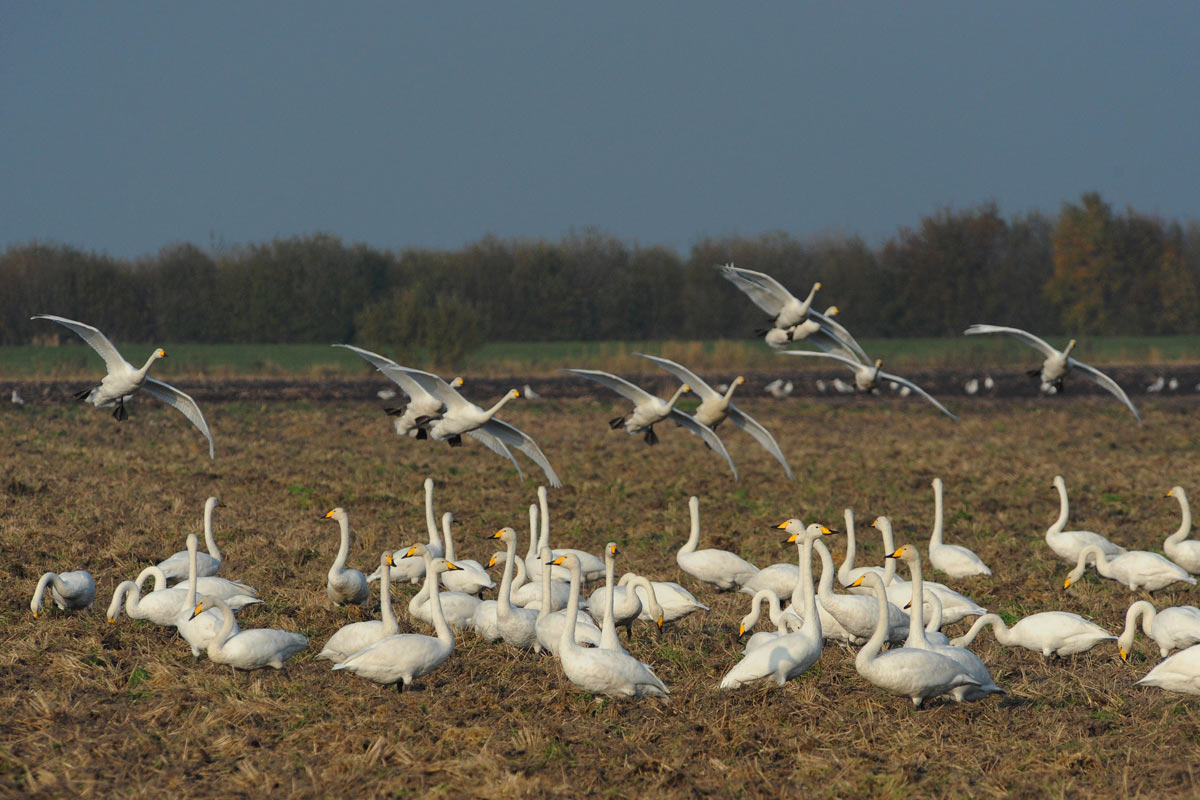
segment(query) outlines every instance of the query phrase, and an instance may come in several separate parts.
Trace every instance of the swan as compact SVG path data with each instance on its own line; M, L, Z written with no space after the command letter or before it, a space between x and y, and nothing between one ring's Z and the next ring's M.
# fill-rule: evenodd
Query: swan
M541 649L557 657L560 642L568 619L565 611L551 611L544 605L539 610L535 626L536 636ZM574 617L574 643L595 647L599 646L603 637L602 631L586 612L578 611ZM542 553L543 562L542 579L544 594L549 592L551 563L553 559L548 548L543 548Z
M226 600L236 595L245 595L252 598L257 597L258 593L256 589L241 582L213 576L206 576L197 578L197 590L199 594L219 597ZM160 591L168 588L166 576L156 565L145 567L134 580L141 591L147 579L154 578L154 591ZM175 584L175 588L187 589L190 582L185 573L185 579Z
M976 616L985 614L986 610L970 598L938 582L924 581L925 590L936 593L942 605L944 621L948 624L959 621L967 616ZM884 576L886 592L890 602L902 607L912 600L912 586L895 575L895 560L888 559ZM886 553L895 552L894 535L890 520L886 517L878 517L872 525L881 531Z
M648 445L656 445L658 438L652 426L668 419L701 437L707 446L725 460L737 481L737 470L721 440L710 428L675 407L680 397L691 389L688 384L683 384L665 401L618 376L602 371L582 369L563 369L563 371L600 384L616 392L634 403L631 413L609 420L609 428L614 429L622 427L631 435L642 435Z
M803 546L803 539L806 535L821 536L835 533L830 529L816 522L806 527L800 519L792 518L775 527L784 530L790 534L785 540L785 544L796 543L799 569L803 569L802 559L805 552L811 553L812 548ZM850 644L862 644L862 638L853 635L823 606L818 596L815 607L818 614L822 634L825 639ZM802 627L804 619L803 613L804 599L802 581L797 581L796 587L791 596L791 602L783 609L782 614L787 628L794 632Z
M885 577L888 568L875 566L854 567L857 550L855 516L852 509L846 508L844 512L846 547L845 555L837 573L838 580L844 588L848 588L859 576L868 572L874 572L884 579L885 587L890 581L890 575ZM894 574L894 562L887 562L888 566ZM858 593L867 594L860 586Z
M698 601L691 592L676 582L649 580L653 597L636 578L641 577L631 573L625 573L618 582L618 586L632 586L643 607L638 619L657 624L660 629L666 624L676 621L698 611L709 611L709 607ZM661 610L661 616L655 616L654 611L655 602Z
M831 359L843 364L855 372L855 388L861 393L874 393L881 381L892 381L910 389L920 395L954 421L958 421L957 417L918 385L900 376L881 371L882 359L876 359L873 364L869 362L862 362L838 353L797 350L786 350L779 353L785 355Z
M222 505L217 497L209 497L204 504L203 527L207 553L197 553L197 576L202 577L215 576L222 566L222 555L213 534L212 521L215 508ZM177 580L189 574L189 554L186 549L177 552L157 564L168 580Z
M1138 618L1141 617L1143 633L1158 644L1161 656L1165 657L1174 649L1184 649L1200 643L1200 609L1194 606L1168 607L1158 612L1149 601L1142 600L1132 603L1127 611L1125 628L1116 641L1122 659L1127 660L1135 639Z
M739 592L752 595L763 589L769 589L778 596L785 597L792 594L799 579L799 568L797 564L785 563L780 562L770 565L761 569L738 588Z
M498 626L497 607L497 600L483 600L476 608L471 620L470 626L484 641L494 642L501 640L501 634ZM516 559L515 566L517 575L514 581L514 587L510 587L510 602L512 602L513 588L517 585L524 583L526 577L524 563L521 559ZM493 554L488 564L489 568L507 560L507 551L499 551Z
M823 542L818 539L811 545L822 563L822 572L817 591L817 601L853 638L856 643L862 644L870 637L876 627L878 610L874 599L856 594L834 594L833 589L834 570L830 552ZM887 606L888 628L886 642L900 642L909 632L909 617L897 606L889 602Z
M551 563L567 567L570 573L570 597L558 645L558 657L564 673L570 682L587 692L612 696L622 696L638 698L647 696L666 697L670 692L649 666L622 651L602 648L583 648L576 643L574 633L579 607L581 573L578 559L570 553L554 558Z
M510 599L510 594L516 557L517 533L510 527L504 527L489 538L501 540L506 547L506 559L497 601L497 625L502 638L505 642L518 648L531 649L540 649L536 636L536 623L538 612L528 609L513 606Z
M955 578L964 578L982 575L991 576L992 572L977 554L964 546L943 544L943 481L935 477L932 482L935 500L935 520L929 546L929 557L932 567Z
M924 603L909 603L910 622L908 635L904 647L932 651L948 657L959 664L977 683L961 685L952 690L951 695L958 702L979 700L993 693L1004 693L1002 689L996 685L987 668L976 654L967 649L950 646L943 635L939 634L940 640L931 640L927 635L923 618ZM904 545L886 557L903 561L910 569L913 592L924 596L920 553L914 545ZM931 594L934 603L938 603L935 595Z
M854 583L868 585L874 590L879 614L876 628L870 640L858 652L855 661L856 670L871 683L893 694L910 698L916 708L927 699L945 694L952 694L956 697L965 696L967 687L979 687L981 682L958 662L934 650L906 647L896 648L879 653L887 633L886 606L888 601L882 581L878 575L869 573L859 577Z
M517 389L509 390L496 404L486 410L468 401L453 387L436 375L405 367L401 368L429 393L443 402L446 408L439 420L417 420L427 430L429 438L447 442L452 448L461 445L461 436L479 430L500 442L523 453L542 469L550 486L558 488L563 485L541 449L532 438L515 427L496 418L495 414L509 401L521 395ZM497 453L485 438L477 437Z
M1091 545L1099 546L1108 557L1115 557L1126 552L1125 548L1113 543L1102 535L1089 531L1064 531L1069 513L1069 504L1065 480L1061 475L1056 475L1053 480L1053 485L1058 491L1060 499L1060 510L1059 517L1046 532L1045 537L1046 542L1053 552L1066 561L1073 564L1077 562L1081 551Z
M1170 691L1192 694L1200 694L1200 645L1194 645L1167 658L1154 667L1148 674L1134 684L1155 687Z
M35 618L41 614L43 607L45 588L50 587L52 600L59 609L66 610L91 609L94 605L96 586L92 575L86 570L76 570L62 573L46 572L40 578L30 604L31 610Z
M552 558L569 553L575 556L579 561L582 575L585 581L597 580L604 576L605 566L603 559L581 550L566 548L551 548ZM540 534L538 546L539 553L546 548L550 547L550 525L547 490L544 486L539 486L537 491L538 503L540 510ZM562 574L563 579L570 579L568 575L560 569L552 572L552 577Z
M340 525L340 545L337 556L328 573L326 590L330 600L335 606L348 605L365 605L369 598L369 586L363 573L355 569L344 569L349 552L350 538L348 515L340 506L331 510L325 515L325 519L335 519Z
M1115 381L1100 371L1069 356L1077 341L1072 338L1065 349L1060 352L1039 337L1018 328L981 324L974 324L964 331L965 335L988 334L1004 334L1018 339L1044 354L1045 359L1041 367L1029 370L1029 374L1040 378L1042 391L1048 393L1062 393L1064 377L1074 369L1118 398L1133 414L1140 423L1139 413L1124 391Z
M136 581L127 580L122 582L116 587L107 611L107 621L114 624L119 618L123 606L126 614L133 619L144 619L165 627L175 627L181 609L186 608L185 604L190 590L190 586L177 586L144 594ZM260 599L246 595L236 595L223 599L236 613L246 606L262 603Z
M155 349L141 368L136 368L126 361L105 335L95 327L54 315L34 315L31 319L48 319L71 329L99 354L105 362L107 373L98 386L75 393L75 397L98 407L115 407L113 415L120 422L128 417L124 402L141 389L181 412L208 440L210 459L214 458L214 445L211 433L200 409L190 396L168 384L148 377L147 373L154 361L167 356L162 348Z
M787 329L804 322L810 311L815 294L821 287L820 282L814 283L808 295L803 301L794 296L775 279L764 273L735 267L732 263L717 266L718 271L745 294L764 311L772 316L771 325L775 328Z
M935 646L949 645L949 638L940 631L942 624L942 605L936 594L926 589L922 592L925 599L931 608L930 620L926 623L924 637L929 644ZM909 610L912 604L910 600L904 609Z
M998 614L986 614L978 618L966 634L950 641L953 647L967 647L984 627L991 625L998 642L1007 646L1019 646L1042 654L1048 659L1052 654L1061 657L1082 653L1105 641L1112 641L1117 638L1099 626L1075 613L1056 611L1048 611L1032 614L1019 620L1009 628Z
M1164 551L1171 560L1193 574L1200 573L1200 541L1186 541L1191 529L1191 515L1190 508L1184 488L1176 486L1167 492L1167 497L1175 497L1179 503L1181 511L1181 523L1179 529L1164 541Z
M425 513L429 541L427 546L433 558L441 558L445 554L434 511L434 481L430 478L426 478L423 484ZM394 558L395 565L391 570L391 580L398 582L406 580L414 584L423 582L425 575L425 564L422 558ZM378 569L367 578L369 583L379 580L381 573ZM407 551L407 547L397 548L396 552Z
M755 681L770 678L782 687L786 681L803 673L819 659L822 649L822 629L812 582L811 559L813 542L822 535L820 526L812 525L800 536L793 535L799 550L800 578L797 591L802 595L804 624L797 632L780 635L751 650L725 674L719 685L719 689L736 689Z
M409 614L414 618L434 626L435 613L441 613L446 622L454 629L464 629L471 626L474 615L482 601L477 596L456 591L442 591L439 586L439 600L440 612L434 612L429 582L427 580L418 593L411 598L408 607ZM427 565L431 562L425 560L426 553L433 559L432 552L423 544L419 543L410 547L406 552L407 557L420 557ZM457 563L447 561L446 571L459 570Z
M455 637L442 612L439 588L440 575L445 571L454 569L454 564L439 558L435 559L427 547L415 545L406 552L409 558L420 553L427 566L427 574L423 589L428 590L436 635L432 637L420 634L398 634L382 638L357 651L333 666L333 670L345 670L385 686L394 684L399 692L415 679L430 673L447 661L454 651Z
M601 627L601 637L599 646L606 649L626 651L621 644L616 630L615 577L615 558L619 551L615 543L610 542L605 547L606 584L604 588L603 599L604 612ZM638 614L641 610L641 604L637 597L635 590L629 589L628 593L638 602ZM632 619L627 630L627 636L631 637Z
M718 549L709 549L697 550L700 532L698 497L692 495L689 499L690 525L689 538L676 554L676 562L683 571L704 582L709 583L724 591L737 589L760 571L751 563L731 552Z
M726 392L721 394L689 369L669 359L637 353L641 356L650 360L673 375L686 385L701 399L701 403L692 416L698 422L715 432L718 426L727 419L754 438L766 451L782 465L789 480L793 478L793 472L777 442L767 429L732 403L731 398L736 388L745 382L745 377L739 376L732 381Z
M1077 563L1064 582L1064 589L1069 588L1072 583L1078 581L1085 571L1089 555L1095 556L1095 568L1100 575L1115 580L1132 590L1143 589L1151 593L1177 582L1185 582L1196 586L1197 580L1181 567L1159 554L1147 551L1128 551L1109 560L1099 546L1091 545L1080 551Z
M371 620L351 623L343 626L331 636L315 659L336 662L343 661L352 654L380 639L399 634L399 625L392 606L390 586L390 567L395 563L393 553L385 551L381 556L380 562L381 578L381 599L380 620Z
M269 667L282 670L285 661L308 647L308 638L301 634L277 629L265 628L250 629L243 631L238 628L232 610L224 601L217 598L205 597L200 600L192 614L194 618L211 609L218 608L223 617L221 627L207 644L207 654L211 661L247 671Z
M752 598L751 609L741 620L739 628L738 638L743 637L748 630L752 630L758 623L761 617L761 607L763 602L768 603L768 618L772 625L777 626L775 631L758 631L752 634L745 644L743 650L743 655L789 632L786 621L782 613L780 597L770 589L760 589Z
M494 588L496 584L477 560L456 560L451 528L454 515L450 512L445 512L442 517L442 533L445 549L444 554L446 559L456 565L459 569L445 572L442 579L447 590L473 595L480 595L483 591Z
M608 558L606 558L606 586L595 590L589 599L589 607L593 609L606 608L606 614L611 616L614 635L617 626L625 626L627 637L632 638L632 624L639 619L647 619L660 630L665 623L666 611L658 601L654 583L644 577L631 572L624 574L622 584L616 584L609 574ZM605 618L601 629L606 629L609 619ZM613 556L620 552L614 549ZM615 571L615 561L611 566Z
M174 623L180 636L188 642L194 659L198 659L208 646L221 627L222 620L217 611L208 610L203 613L193 613L198 602L200 579L197 575L198 563L198 537L194 534L187 534L186 541L189 563L188 580L179 587L184 589L184 600L178 607ZM238 606L243 607L247 604L240 601L243 596L235 591L229 598L239 598ZM225 599L217 595L203 595L210 598Z

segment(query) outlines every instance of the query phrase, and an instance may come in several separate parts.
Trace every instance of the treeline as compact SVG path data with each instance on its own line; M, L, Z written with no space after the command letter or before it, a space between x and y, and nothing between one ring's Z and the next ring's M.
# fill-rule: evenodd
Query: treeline
M63 330L28 320L34 313L52 313L94 324L119 342L354 342L418 361L449 361L486 341L517 341L745 337L766 318L739 291L719 276L713 265L728 262L769 273L801 297L819 279L818 309L837 304L842 322L859 336L951 336L975 322L1015 325L1046 334L1168 334L1200 331L1200 223L1168 221L1130 209L1118 214L1093 192L1053 216L1038 212L1007 219L992 205L933 214L874 249L855 236L794 237L785 233L703 239L684 257L671 248L631 244L592 230L553 241L487 237L457 250L411 249L392 251L347 244L330 235L298 237L211 253L187 242L166 247L152 257L127 261L59 244L36 243L10 247L0 258L0 345L22 344L64 336Z

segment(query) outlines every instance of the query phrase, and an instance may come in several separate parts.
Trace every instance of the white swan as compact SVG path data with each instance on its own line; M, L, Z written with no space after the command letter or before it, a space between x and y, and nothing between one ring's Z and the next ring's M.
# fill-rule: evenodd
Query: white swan
M1057 611L1047 611L1033 614L1018 620L1010 629L998 614L986 614L978 618L966 634L950 641L953 647L967 647L984 627L991 625L998 642L1007 646L1019 646L1042 654L1048 659L1052 654L1061 657L1082 653L1105 641L1112 641L1117 638L1096 624L1074 613Z
M390 586L390 567L395 563L392 552L384 552L380 558L381 581L381 599L380 620L372 620L350 623L343 626L329 638L321 651L314 657L318 660L343 661L354 653L380 639L399 634L399 625L392 606Z
M536 635L536 623L538 612L511 605L510 594L516 557L517 535L511 527L504 527L489 538L501 540L506 547L506 560L497 600L497 623L502 639L507 643L519 648L528 649L540 649Z
M816 293L821 287L820 282L814 283L808 295L804 300L800 300L773 278L761 272L736 267L732 264L718 265L718 271L752 300L760 308L771 316L771 326L775 328L787 329L804 322L809 313Z
M1165 657L1174 649L1184 649L1200 643L1200 609L1194 606L1169 607L1159 611L1148 601L1135 601L1127 610L1125 628L1116 641L1123 660L1127 660L1134 642L1139 617L1141 617L1143 633L1158 644L1161 656Z
M873 633L877 623L877 610L875 599L855 594L837 594L833 592L834 569L830 552L822 541L816 539L812 546L822 563L822 572L817 591L817 602L860 644L865 642ZM888 617L886 641L895 642L902 641L909 631L909 617L897 606L889 602L886 609Z
M148 377L148 370L155 361L167 356L162 348L155 349L141 368L136 368L126 361L102 332L90 325L53 315L34 315L31 319L47 319L58 323L74 331L103 358L108 372L98 386L75 393L77 398L98 407L115 407L113 416L121 422L128 417L123 401L142 390L180 411L208 440L210 459L214 457L214 447L212 435L198 406L190 396L168 384Z
M1135 684L1155 687L1169 691L1200 695L1200 645L1194 645L1167 658L1154 667L1146 676L1139 680Z
M779 445L767 429L732 403L732 392L746 380L741 376L735 378L724 393L719 392L686 367L672 360L638 353L674 375L685 384L701 399L701 403L692 416L698 422L708 427L715 432L718 426L727 419L754 438L765 450L783 466L788 479L793 479L793 473Z
M988 334L1004 334L1018 339L1044 354L1045 359L1041 367L1029 370L1030 376L1039 376L1043 393L1063 393L1063 379L1073 368L1118 398L1140 422L1139 413L1124 391L1115 381L1100 371L1069 356L1076 343L1074 339L1070 340L1066 348L1060 352L1039 337L1018 328L981 324L973 324L965 331L965 335Z
M676 562L683 571L704 582L712 584L721 590L733 590L745 583L759 571L757 567L734 553L718 549L709 549L697 550L700 532L699 509L698 497L692 495L689 499L690 530L688 539L676 554Z
M1091 545L1081 550L1077 563L1064 582L1064 590L1080 579L1085 571L1089 556L1095 556L1095 568L1099 574L1125 585L1131 590L1144 589L1150 593L1177 582L1184 582L1196 586L1197 580L1181 567L1159 554L1147 551L1128 551L1111 559L1107 558L1100 547Z
M116 587L107 611L107 619L110 624L118 621L122 608L131 619L144 619L165 627L175 627L190 591L190 586L175 587L143 594L140 587L135 581L128 580L122 582ZM259 598L242 595L236 595L229 598L222 598L236 612L249 605L263 603Z
M565 610L551 612L546 605L539 610L535 626L536 635L541 649L557 657L560 642L568 619ZM573 640L577 644L595 647L600 646L603 635L601 630L590 616L579 610L573 618L574 632ZM549 590L551 568L553 559L548 548L543 548L542 553L543 560L542 579L544 594Z
M881 370L882 360L877 358L873 363L864 363L838 353L795 350L780 351L782 355L831 359L839 362L848 367L854 372L856 389L862 393L874 393L881 381L890 381L907 387L921 396L953 420L959 420L956 416L918 385L907 379Z
M473 595L480 595L483 591L494 588L496 584L478 561L467 559L460 560L455 558L455 551L451 528L453 517L452 512L445 512L442 517L442 534L444 545L445 558L456 565L460 569L448 571L443 574L442 580L448 590Z
M350 538L348 515L340 506L327 512L325 519L334 519L339 523L340 533L340 545L337 556L328 573L326 591L330 600L335 606L348 605L365 605L369 598L369 586L363 573L355 569L344 569L349 554Z
M974 600L938 582L925 580L924 589L936 593L942 605L944 621L948 624L959 621L967 616L978 616L986 613L986 609L978 605ZM885 566L884 580L889 601L902 608L912 600L912 585L895 575L895 559L890 559ZM894 535L890 519L886 517L878 517L872 525L881 531L886 553L895 552Z
M219 597L226 600L237 595L245 595L252 598L257 597L258 593L256 589L242 582L213 576L206 576L197 578L197 590L199 594ZM147 579L153 578L154 584L153 591L159 591L169 588L165 574L155 565L144 568L134 580L142 592ZM184 580L177 582L174 588L188 589L190 582L185 573Z
M865 639L849 632L842 624L822 603L819 594L815 605L824 639L849 644L862 644ZM792 518L775 527L790 533L784 544L798 543L798 562L802 558L804 552L811 552L814 547L801 548L803 537L807 535L821 536L834 534L833 530L814 522L806 527L800 519ZM782 614L786 625L790 631L799 630L803 624L803 584L799 580L791 596L791 602L783 609ZM826 573L822 572L822 582ZM832 579L832 568L829 572Z
M429 583L427 579L418 593L411 598L407 609L413 618L434 626L436 613L441 613L446 622L454 629L463 629L471 627L474 615L482 601L477 596L456 591L442 591L439 586L439 597L438 602L441 612L435 611ZM434 562L425 559L426 554L433 560L433 554L424 544L416 543L406 551L406 557L420 557L427 565ZM459 569L456 563L447 561L445 572L451 572Z
M821 536L820 526L812 525L800 536L796 537L799 553L800 578L797 589L802 596L804 624L797 632L780 635L747 652L740 661L727 672L718 686L722 689L736 689L755 681L770 678L782 687L786 681L803 673L819 659L822 649L822 629L812 582L811 565L812 543Z
M426 546L433 558L441 558L444 554L444 548L436 520L434 508L434 482L430 477L423 481L425 515L429 542ZM408 546L396 549L393 555L395 564L391 571L391 579L396 582L407 581L414 584L423 582L425 575L425 565L423 559L418 557L407 558L403 557L396 558L396 553L407 552ZM367 578L369 584L380 578L381 573L378 569Z
M846 508L844 512L846 547L845 555L837 573L838 580L844 588L848 588L860 576L869 572L876 572L881 578L885 577L886 568L877 566L854 567L857 551L855 517L852 509ZM869 594L867 590L859 586L859 591L854 593ZM890 582L890 575L884 580L885 586ZM894 573L894 562L887 562L890 566Z
M215 508L222 505L217 497L208 497L205 503L203 518L203 529L208 553L197 553L197 576L204 577L216 575L220 570L222 563L222 555L213 534L212 520ZM177 580L189 574L189 554L186 549L177 552L157 564L168 580Z
M653 596L636 579L640 577L632 573L625 573L618 582L618 586L632 586L642 604L642 609L638 619L657 624L659 628L696 612L710 610L708 606L698 601L691 592L676 582L649 580ZM655 616L654 609L655 602L661 610L661 615Z
M554 559L552 563L567 567L570 572L571 593L558 645L558 657L567 678L576 686L590 693L639 698L649 696L666 697L670 692L649 666L622 651L602 648L583 648L578 645L573 634L579 610L581 575L578 559L573 554L566 554Z
M978 555L966 547L943 543L943 481L935 477L932 482L935 500L935 520L929 544L929 556L932 567L955 578L964 578L982 575L991 576L992 572Z
M603 371L580 369L563 369L563 371L600 384L616 392L635 404L630 413L609 420L610 429L624 428L631 435L642 435L648 445L656 445L658 438L652 426L669 419L702 438L706 445L725 460L737 481L737 470L720 438L708 427L677 408L676 403L682 395L690 390L690 385L683 384L665 401L622 378Z
M615 576L615 558L619 551L615 543L611 542L605 546L605 565L606 569L605 582L602 605L604 609L601 626L601 637L599 646L608 649L625 651L619 639L616 629ZM637 596L635 590L628 590L630 595L637 601ZM632 619L626 635L631 637ZM638 614L641 609L641 603L638 599ZM636 619L637 614L632 618Z
M198 537L194 534L188 534L186 541L189 563L188 580L180 586L184 589L184 599L178 608L174 623L180 636L188 642L194 659L198 659L208 647L212 639L221 628L222 618L218 612L210 609L202 613L193 612L198 602L200 580L197 575L198 561ZM243 596L235 592L230 596L240 600ZM212 598L225 600L217 595L205 595ZM239 607L243 607L246 603L238 602Z
M614 637L618 625L626 628L628 638L632 638L632 624L639 619L646 619L661 630L665 623L666 611L658 601L654 583L642 576L630 572L622 576L622 581L619 585L612 579L610 570L615 570L615 562L609 564L606 557L606 586L595 590L589 599L589 607L594 610L602 608L606 609L601 630L606 631L611 616ZM612 557L619 553L613 544Z
M1057 489L1060 499L1060 513L1056 520L1046 532L1045 537L1046 542L1053 552L1066 561L1073 564L1077 562L1081 551L1086 547L1094 545L1100 547L1107 556L1114 557L1126 552L1125 548L1113 543L1102 535L1089 531L1064 531L1069 515L1069 504L1065 480L1061 475L1056 475L1053 480L1053 486Z
M502 637L498 624L497 609L497 601L493 599L481 601L471 619L470 627L485 641L490 642L499 641ZM515 563L516 577L509 593L511 604L515 588L524 583L526 574L523 560L517 559ZM507 560L507 551L498 551L492 555L488 564L489 568Z
M308 647L308 639L303 634L268 628L250 629L243 631L238 628L232 611L225 601L215 598L202 598L193 612L194 617L214 608L219 609L223 617L222 626L208 643L207 652L211 661L247 671L269 667L282 670L285 661Z
M771 624L775 626L775 630L769 631L757 631L752 634L743 647L743 655L789 632L786 621L782 613L781 602L779 596L769 589L761 589L753 596L750 610L742 619L739 626L738 638L740 639L757 625L761 617L761 607L765 601L768 606L768 618Z
M91 609L94 605L96 586L92 575L86 570L76 570L62 573L46 572L40 578L30 604L31 611L36 619L41 613L43 608L45 589L50 587L52 600L59 609L68 610Z
M924 637L927 642L934 646L949 645L949 638L940 631L942 624L942 605L936 594L925 588L923 596L931 608L930 618L926 624ZM911 609L911 601L905 606L905 610Z
M1200 541L1186 541L1191 531L1191 513L1186 493L1182 487L1176 486L1167 492L1167 497L1175 497L1179 503L1181 511L1181 523L1179 529L1164 541L1164 551L1171 560L1193 574L1200 574Z

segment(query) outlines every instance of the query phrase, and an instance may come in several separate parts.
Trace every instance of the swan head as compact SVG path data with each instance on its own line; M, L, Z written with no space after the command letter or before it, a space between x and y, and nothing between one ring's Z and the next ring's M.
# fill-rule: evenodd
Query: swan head
M1072 578L1068 577L1064 580L1063 589L1065 590L1069 588L1072 582Z
M803 531L805 528L803 521L797 518L791 518L774 526L774 528L792 533Z
M505 562L507 559L507 551L500 551L493 554L487 564L488 569L494 567L496 564Z
M206 511L212 512L210 511L218 506L222 505L221 501L215 496L210 496L206 501Z
M619 555L620 551L617 545L613 542L609 542L606 546L606 553L615 556Z
M343 508L337 507L327 512L324 516L325 519L332 519L340 521L346 518L346 513Z
M152 355L156 358L165 358L168 356L163 348L157 348Z
M901 560L911 563L919 558L919 554L915 546L906 544L897 549L884 557Z
M745 634L746 626L743 621L739 626L738 639L742 638Z
M433 564L435 572L439 572L461 570L462 568L450 561L445 559L437 559Z
M1073 349L1076 345L1076 340L1071 339L1066 347L1063 352L1064 356L1068 355Z
M395 561L392 552L384 552L381 557L381 565L385 564L390 567L395 567Z
M511 539L515 540L516 533L514 529L510 527L504 527L488 537L487 538L495 540L501 540L506 543Z
M217 607L217 602L214 598L208 597L200 597L189 619L193 619L206 611Z
M550 563L556 566L563 566L569 569L574 568L579 568L579 560L575 555L567 553L554 559Z
M464 385L466 383L462 377L455 377L450 383L449 385L455 388L458 388Z
M1060 488L1065 489L1065 479L1060 475L1056 475L1052 482L1052 486L1056 488Z
M824 314L831 317L836 316L839 312L838 306L830 306L825 310Z
M508 396L515 399L520 397L520 392L516 389L512 389L508 392Z
M418 543L411 546L408 549L405 554L404 558L413 557L424 557L430 554L425 545L421 543Z
M793 530L785 541L785 543L792 544L808 538L816 539L822 536L835 534L839 532L818 523L814 523L807 526L802 533Z

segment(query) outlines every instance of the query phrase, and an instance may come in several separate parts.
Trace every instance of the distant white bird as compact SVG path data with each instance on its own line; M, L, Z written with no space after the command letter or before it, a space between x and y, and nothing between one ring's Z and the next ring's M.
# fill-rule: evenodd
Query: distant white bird
M348 515L342 508L338 507L331 510L325 515L325 519L334 519L339 523L340 533L340 546L336 558L327 575L327 595L334 605L365 605L369 598L369 586L363 573L358 570L345 568L350 546L350 535Z
M1166 380L1165 377L1160 375L1151 383L1146 386L1145 391L1148 393L1158 393L1162 391L1166 384Z
M794 384L790 381L785 382L781 379L776 379L767 384L764 388L766 392L776 399L783 399L789 396L794 390Z
M964 384L964 392L968 395L974 395L978 393L980 386L980 382L978 378L970 378Z
M622 427L631 435L643 434L645 442L650 445L657 444L658 438L653 429L654 425L668 418L702 438L706 445L725 459L737 481L737 470L721 440L712 430L689 415L675 408L676 401L691 388L686 384L680 386L668 401L664 401L624 379L603 371L580 369L564 369L563 371L600 384L616 392L634 403L631 413L609 420L609 427L613 429Z
M1174 654L1158 664L1144 677L1134 684L1152 686L1170 691L1200 695L1200 645L1194 645Z
M992 325L976 324L971 326L965 331L965 335L989 334L1004 334L1020 340L1044 354L1045 359L1041 367L1029 370L1028 375L1039 377L1043 390L1048 393L1062 393L1064 377L1073 369L1111 393L1124 403L1140 423L1140 417L1136 409L1124 391L1115 381L1100 371L1069 356L1076 343L1075 339L1070 340L1066 348L1060 352L1038 337L1021 329Z
M989 375L984 378L983 385L984 389L989 392L993 391L996 385L994 379Z
M919 394L941 411L957 422L957 417L926 392L914 383L902 377L881 370L882 360L877 359L873 365L857 362L847 357L831 353L790 350L781 352L785 355L831 359L839 362L853 370L855 375L855 386L859 392L870 393L877 388L880 381L893 381L911 389Z
M527 399L535 400L537 399L541 399L541 395L537 392L527 383L523 385L523 390Z
M722 590L735 590L759 572L759 568L737 555L728 551L717 549L709 549L697 550L700 532L699 511L699 501L695 495L689 498L690 526L689 538L677 553L676 560L681 569L699 580L709 583Z
M115 407L113 415L120 422L128 417L124 404L133 395L143 390L181 412L208 440L210 458L214 458L213 439L207 424L198 406L190 396L166 383L147 377L148 370L155 361L167 355L162 348L155 349L141 368L136 368L126 361L103 333L90 325L52 315L35 315L30 319L46 319L59 323L75 332L102 357L106 364L107 374L97 386L77 392L74 396L97 407Z
M834 378L832 383L835 391L841 394L851 394L855 393L855 387L843 381L839 378Z
M816 387L819 392L824 393L828 390L828 386L825 381L821 379L817 379L815 382Z
M24 405L25 401L18 391L18 389L14 388L11 393L11 402L16 405Z
M1178 390L1179 386L1179 380L1174 377L1169 379L1167 386L1168 390L1173 392Z
M1064 589L1068 588L1083 576L1089 557L1095 557L1095 566L1099 574L1125 585L1132 591L1143 588L1148 592L1153 592L1177 582L1183 582L1195 586L1198 581L1180 566L1159 554L1148 551L1128 551L1110 559L1099 546L1089 545L1081 550L1076 565L1064 582Z
M268 628L240 630L231 609L224 601L217 598L207 597L201 599L191 615L193 618L212 608L218 608L223 617L220 629L207 645L207 653L211 661L228 665L235 669L252 670L268 667L282 670L284 662L308 647L308 639L303 634Z
M381 389L375 393L379 399L386 401L394 399L396 396L396 392L391 389Z

